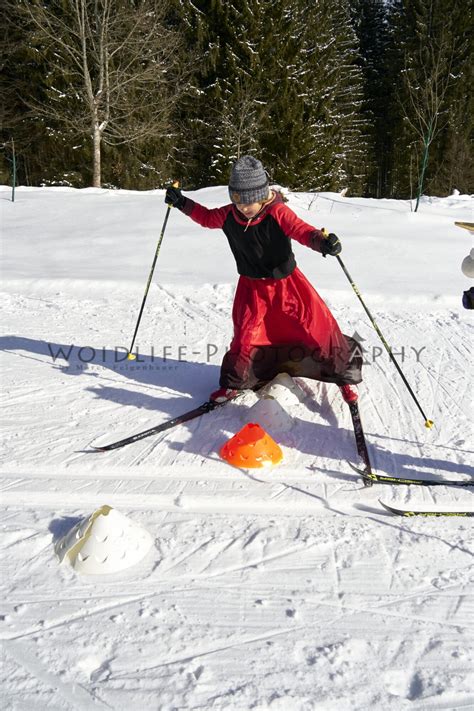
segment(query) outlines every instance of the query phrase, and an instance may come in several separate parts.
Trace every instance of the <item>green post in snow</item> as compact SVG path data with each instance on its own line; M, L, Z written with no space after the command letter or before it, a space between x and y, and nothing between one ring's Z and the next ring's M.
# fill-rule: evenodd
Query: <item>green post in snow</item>
M13 138L11 142L12 144L12 202L16 201L15 200L16 175L16 157L14 143Z
M417 212L423 188L424 178L425 173L428 161L429 146L430 146L432 139L432 128L430 124L428 132L424 138L424 147L421 170L420 174L419 181L418 191L416 204L414 212Z

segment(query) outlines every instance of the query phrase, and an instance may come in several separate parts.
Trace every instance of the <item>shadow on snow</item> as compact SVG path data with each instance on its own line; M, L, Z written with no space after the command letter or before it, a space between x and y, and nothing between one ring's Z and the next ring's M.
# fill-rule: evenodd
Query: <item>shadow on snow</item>
M97 398L123 405L156 411L158 421L150 426L183 413L208 399L209 392L217 386L220 366L209 363L199 363L139 354L139 361L128 361L123 350L73 346L14 336L0 337L0 349L27 358L38 356L35 360L46 363L68 375L89 378L86 388ZM352 428L341 428L328 396L329 389L337 386L318 383L320 402L307 400L307 410L318 414L327 424L316 423L297 417L292 431L277 436L281 445L295 449L302 453L331 460L356 459L354 438ZM235 417L244 425L247 406L234 403L224 409L212 412L183 425L193 432L199 431L199 437L190 438L185 442L167 441L168 449L201 455L206 458L217 458L219 446L236 431ZM388 451L368 441L374 468L391 475L421 478L443 473L474 476L474 468L466 464ZM116 387L116 380L111 380L111 384L104 384L108 376L104 370L119 374L136 383L138 387L154 388L152 393ZM354 475L341 473L338 468L333 472L312 462L307 466L314 471L323 470L344 481L354 481ZM134 433L128 419L126 432L111 432L111 440ZM165 391L166 397L160 397L160 390ZM348 411L345 420L350 420Z

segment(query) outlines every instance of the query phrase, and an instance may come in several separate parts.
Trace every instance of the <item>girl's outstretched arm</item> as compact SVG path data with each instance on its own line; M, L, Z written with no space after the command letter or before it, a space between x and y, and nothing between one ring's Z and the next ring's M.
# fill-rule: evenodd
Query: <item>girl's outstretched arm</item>
M272 213L287 236L316 251L322 252L321 245L324 238L323 232L299 218L288 206L282 203L278 203L273 208Z
M194 221L206 228L222 228L226 218L231 208L231 205L227 205L222 207L209 209L198 203L186 197L186 201L182 209L182 211L190 217Z
M210 228L221 228L232 205L230 205L220 208L209 209L184 196L177 184L167 188L165 197L165 201L167 205L175 207L186 214L203 227Z

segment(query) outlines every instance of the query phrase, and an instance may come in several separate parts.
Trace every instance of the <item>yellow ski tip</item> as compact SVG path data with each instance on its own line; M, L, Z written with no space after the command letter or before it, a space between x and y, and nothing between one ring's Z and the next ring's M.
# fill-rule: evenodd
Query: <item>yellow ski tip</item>
M425 423L425 427L429 429L430 429L434 426L434 422L431 420L426 420Z
M455 225L462 228L466 229L471 232L474 232L474 222L455 221Z
M127 359L130 360L134 360L136 359L136 355L135 355L131 353L130 352L127 356Z

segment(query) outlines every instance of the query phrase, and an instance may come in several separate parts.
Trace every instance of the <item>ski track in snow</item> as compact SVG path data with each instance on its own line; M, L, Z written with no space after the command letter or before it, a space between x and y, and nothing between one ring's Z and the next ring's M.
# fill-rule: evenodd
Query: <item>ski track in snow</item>
M220 361L230 339L231 285L223 284L180 285L178 277L153 285L139 335L139 363L117 362L116 345L125 353L144 286L141 281L100 289L97 282L66 279L57 273L48 281L7 280L1 302L4 436L1 448L2 602L0 629L3 650L2 703L8 711L120 709L205 709L274 711L449 710L474 708L472 571L473 565L472 527L467 519L401 519L380 510L378 498L413 507L417 504L472 508L472 492L468 489L374 486L366 489L345 460L356 460L349 414L334 386L301 381L309 397L293 409L294 428L278 437L285 462L275 470L244 472L227 467L216 455L220 445L246 422L247 406L234 403L183 426L111 453L90 453L90 447L151 427L204 401L217 382ZM428 431L387 356L355 299L339 300L339 285L328 291L330 305L346 333L360 335L368 360L361 392L361 411L375 469L398 476L472 478L472 325L464 313L435 301L417 306L418 291L408 292L407 304L391 300L389 289L374 300L376 321L395 351L405 348L401 367L436 428ZM55 560L53 544L79 520L107 502L150 530L155 544L141 565L114 576L81 577ZM425 201L426 217L406 215L404 202L298 196L291 198L299 213L331 217L337 225L354 224L355 235L370 231L375 206L389 237L392 223L403 237L412 224L431 247L434 235L445 236L449 219L469 219L462 200ZM102 215L104 201L116 216L130 209L139 221L153 203L147 195L63 191L65 204L81 219L75 200L88 202L87 214ZM51 200L61 193L19 191L20 220L37 219L32 198ZM170 248L176 267L161 261L166 274L179 274L186 249L170 226ZM51 358L51 348L75 346L68 360ZM403 273L411 260L395 259L394 269ZM135 246L130 246L130 268L136 275ZM88 365L78 355L86 356L94 347L97 357ZM220 196L219 189L209 189L207 205ZM358 275L369 277L354 252ZM193 225L188 231L202 241L204 233ZM69 225L55 201L59 224ZM379 254L378 270L387 269Z

